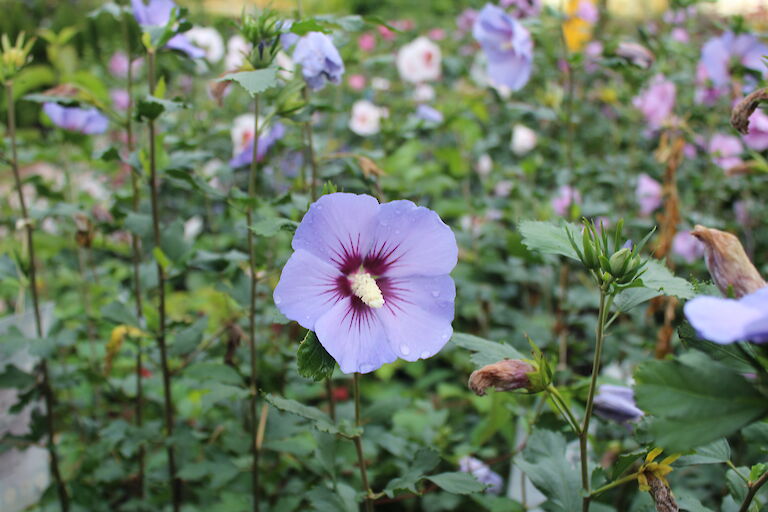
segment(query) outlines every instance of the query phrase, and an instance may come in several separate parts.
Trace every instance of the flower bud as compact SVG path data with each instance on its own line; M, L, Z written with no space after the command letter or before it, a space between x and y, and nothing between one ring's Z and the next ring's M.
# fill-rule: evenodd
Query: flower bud
M468 384L470 388L479 396L485 395L485 390L490 387L494 387L498 391L511 391L519 389L529 389L531 382L528 374L536 373L537 369L527 361L506 359L501 361L491 364L473 372L470 377Z
M595 247L591 237L591 231L585 227L583 231L583 253L584 257L583 262L588 269L595 269L599 268L599 264Z
M632 257L631 250L625 247L619 250L612 255L609 261L610 273L614 276L618 278L622 277Z
M248 15L244 16L241 23L240 30L244 37L252 46L252 50L248 56L248 60L255 69L262 69L270 66L276 57L280 49L280 36L283 31L283 27L284 23L278 19L276 13L271 10L265 10L257 17Z
M697 225L691 233L705 244L705 262L713 280L723 294L728 295L732 292L736 298L752 293L766 286L766 282L749 259L737 237L730 233Z
M30 60L30 53L35 41L34 37L25 42L25 35L22 31L18 36L14 45L11 44L7 34L3 34L0 40L0 80L8 80L13 78Z

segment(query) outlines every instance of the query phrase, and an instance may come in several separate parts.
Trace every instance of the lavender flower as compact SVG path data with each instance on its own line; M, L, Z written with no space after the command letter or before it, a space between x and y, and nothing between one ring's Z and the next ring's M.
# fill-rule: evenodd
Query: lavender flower
M488 486L485 492L489 494L500 494L502 490L503 480L501 476L490 469L490 467L480 460L470 456L464 456L459 461L459 470L472 475L480 482Z
M645 414L636 405L632 389L628 387L608 384L601 384L598 389L598 392L594 399L595 413L604 418L616 421L620 423L624 423L640 419Z
M713 161L724 170L727 170L742 163L742 159L738 156L743 152L743 146L740 140L737 136L718 133L712 136L709 142L708 149Z
M108 127L108 118L95 108L64 107L56 103L49 102L43 105L43 110L55 125L69 131L78 132L85 134L97 134L104 133Z
M276 122L267 129L265 133L260 134L257 150L257 161L262 161L267 153L274 145L278 141L285 135L285 128L282 123ZM251 164L253 155L253 135L252 132L250 138L245 141L243 145L236 153L234 157L230 160L229 165L234 168L245 166Z
M742 340L746 340L762 343L768 341L768 288L762 288L752 294L746 295L737 300L708 296L697 297L687 302L684 307L685 316L701 337L720 344L726 344Z
M430 106L423 104L418 104L416 111L416 117L421 120L432 123L441 123L444 119L443 114L438 110Z
M662 187L660 183L643 172L638 178L635 193L636 199L640 208L641 215L648 216L662 204Z
M313 90L320 90L325 86L326 80L338 85L344 72L344 65L339 53L328 36L320 32L310 32L297 41L293 55L293 61L302 66L302 73L309 88Z
M692 235L690 231L680 231L674 237L672 243L672 252L679 256L687 262L692 263L704 255L704 245L699 239Z
M571 207L574 202L578 204L581 202L581 196L579 192L568 185L563 185L558 190L558 195L551 200L552 207L556 214L560 216L565 216L568 214Z
M731 66L734 61L746 68L756 71L764 76L768 75L768 71L763 62L763 56L768 55L768 46L763 43L755 36L751 34L744 34L736 35L732 32L728 31L710 40L703 47L700 61L709 79L718 87L726 86L730 82Z
M135 19L142 27L153 26L165 26L171 18L171 14L176 5L172 0L150 0L149 4L145 4L143 0L131 0ZM167 42L166 47L172 49L180 51L186 54L191 58L201 58L205 56L206 52L202 49L194 46L184 34L177 34Z
M488 3L481 10L475 22L473 29L473 36L481 45L488 61L487 70L490 80L496 85L503 85L515 92L525 86L531 75L533 59L533 42L527 29L497 6Z
M641 111L648 125L651 130L657 130L662 127L663 123L669 119L672 114L675 103L676 89L675 84L670 81L665 79L664 76L659 74L654 77L649 86L639 95L633 99L633 106Z
M541 0L501 0L500 5L505 8L511 8L511 12L513 16L519 19L538 16L541 10Z
M758 108L754 112L749 118L749 130L748 134L744 135L743 139L746 145L750 148L757 151L763 151L768 149L768 116L763 110Z
M316 333L320 342L337 362L344 373L368 373L400 357L409 361L428 358L437 353L451 337L454 312L455 286L449 274L457 262L458 250L453 232L433 211L404 200L380 204L372 196L335 193L322 197L312 205L298 227L292 243L294 252L286 264L274 293L275 304L284 315Z

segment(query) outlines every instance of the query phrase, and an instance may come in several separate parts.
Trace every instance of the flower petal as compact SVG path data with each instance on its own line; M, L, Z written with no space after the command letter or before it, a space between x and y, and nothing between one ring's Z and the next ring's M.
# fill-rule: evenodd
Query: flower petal
M448 274L457 263L458 251L455 237L452 231L435 212L406 200L398 200L381 205L377 216L368 257L364 265L372 274L393 277L418 275L427 276L438 276Z
M722 344L726 344L747 338L747 327L761 319L766 314L750 306L747 302L730 299L703 296L693 299L685 304L684 311L689 322L703 338Z
M323 196L311 205L298 227L292 243L294 250L303 249L338 268L342 268L345 261L353 257L365 254L369 246L371 224L379 209L379 203L372 196L343 193L335 193Z
M342 297L338 294L336 280L343 275L333 266L319 259L305 250L298 250L292 254L282 271L281 277L273 295L274 301L279 310L288 318L296 321L304 327L311 330L315 328L315 324L319 318L328 312Z
M315 331L320 342L328 352L338 363L342 372L347 374L357 372L366 373L376 370L384 364L393 362L397 357L388 344L385 331L382 323L369 307L356 303L357 299L353 297L348 297L336 303L333 308L320 318L315 324Z
M445 345L452 335L451 323L454 316L455 284L449 275L429 277L413 277L393 279L380 279L379 283L385 298L385 305L375 312L384 326L390 346L398 356L408 361L428 358L434 355Z

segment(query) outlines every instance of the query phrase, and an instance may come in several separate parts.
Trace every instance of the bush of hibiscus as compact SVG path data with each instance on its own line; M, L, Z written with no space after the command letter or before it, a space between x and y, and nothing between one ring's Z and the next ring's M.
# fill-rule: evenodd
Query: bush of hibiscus
M558 10L535 0L421 4L352 2L331 14L316 2L298 2L279 11L253 8L230 20L165 0L58 3L33 2L9 6L0 43L3 126L0 241L0 511L258 511L455 510L589 512L659 510L758 512L768 507L768 313L766 208L768 120L760 105L768 100L768 17L764 10L722 19L704 2L673 0L666 11L631 20L593 0L567 0Z

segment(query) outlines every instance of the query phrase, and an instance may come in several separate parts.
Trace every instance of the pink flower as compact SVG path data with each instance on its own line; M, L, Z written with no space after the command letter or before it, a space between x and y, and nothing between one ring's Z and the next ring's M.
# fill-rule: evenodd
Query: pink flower
M462 33L467 33L471 31L476 19L478 15L478 11L471 8L467 8L460 13L456 20L458 30Z
M123 89L114 89L110 91L110 96L115 107L117 109L122 111L127 109L130 103L130 96L127 90Z
M127 76L129 63L128 56L124 53L119 51L114 53L110 59L108 66L110 73L118 77L123 78ZM136 73L142 65L142 59L135 59L131 64L133 73Z
M595 24L598 20L599 16L599 12L596 6L592 1L588 0L581 0L578 5L575 14L575 16L582 19L588 23Z
M378 31L380 36L387 41L393 41L395 38L395 33L385 26L380 24L377 28Z
M676 88L674 83L665 79L663 75L659 74L654 77L649 86L639 95L633 99L633 106L641 111L650 129L655 130L660 129L663 123L671 117L675 104Z
M358 91L363 89L366 85L366 81L365 76L359 74L349 75L348 82L349 86L354 90Z
M672 244L672 252L679 256L687 262L692 263L703 256L704 252L704 246L702 242L691 234L690 231L681 231L674 236Z
M714 162L724 170L726 170L742 163L742 159L738 156L743 152L743 146L739 138L733 135L719 133L712 136L709 142L708 150Z
M428 37L433 40L437 41L445 39L446 35L446 33L444 29L440 28L433 28L435 29L431 29L428 33Z
M551 199L551 205L556 214L560 216L566 216L569 212L570 208L573 203L580 204L581 202L581 196L578 191L567 185L563 185L558 190L558 195Z
M662 187L660 183L644 173L639 175L635 193L640 210L641 215L648 216L662 204Z
M749 148L759 152L768 149L768 116L762 109L758 108L749 118L749 133L743 136L744 141Z
M376 45L376 39L374 34L370 32L366 32L358 38L358 45L360 49L365 52L370 52L374 50Z
M750 205L748 201L744 200L738 200L733 205L733 209L736 220L743 226L749 226L752 222L750 214Z
M671 32L671 38L674 40L683 44L686 44L690 42L690 38L688 32L684 28L680 27L675 27Z

